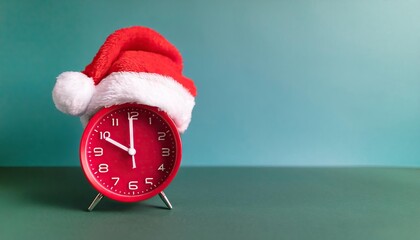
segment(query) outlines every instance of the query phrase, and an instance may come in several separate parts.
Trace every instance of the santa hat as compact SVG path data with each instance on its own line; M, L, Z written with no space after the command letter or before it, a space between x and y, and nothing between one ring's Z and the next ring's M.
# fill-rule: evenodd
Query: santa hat
M166 112L172 119L180 132L184 132L190 123L192 110L195 104L196 89L193 81L182 74L183 67L182 62L182 57L176 48L160 34L149 28L136 26L118 30L109 36L101 47L91 63L87 66L83 72L64 72L58 76L53 92L53 100L57 108L61 111L68 114L78 116L85 122L101 108L124 103L138 103L157 107Z

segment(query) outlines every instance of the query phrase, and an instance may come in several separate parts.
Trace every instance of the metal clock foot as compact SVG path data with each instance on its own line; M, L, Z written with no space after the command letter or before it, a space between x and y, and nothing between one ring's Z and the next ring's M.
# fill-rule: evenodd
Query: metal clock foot
M159 193L159 195L161 199L165 204L168 209L171 210L173 208L170 202L164 192L163 191Z
M104 196L100 193L99 192L92 202L88 208L88 211L92 211L95 207L101 200L103 197Z

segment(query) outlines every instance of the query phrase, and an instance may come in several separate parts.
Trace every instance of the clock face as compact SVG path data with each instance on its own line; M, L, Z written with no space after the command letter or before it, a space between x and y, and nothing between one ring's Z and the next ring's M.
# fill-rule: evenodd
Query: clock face
M135 104L124 104L102 109L88 123L83 134L80 147L80 157L83 170L90 183L102 194L112 199L127 202L140 201L155 196L165 189L175 176L181 162L181 143L179 134L172 120L163 112L152 107Z

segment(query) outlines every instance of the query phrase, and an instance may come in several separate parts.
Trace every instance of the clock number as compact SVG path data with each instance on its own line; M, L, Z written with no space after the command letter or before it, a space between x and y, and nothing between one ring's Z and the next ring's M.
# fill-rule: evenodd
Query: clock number
M128 112L128 119L132 118L130 119L134 120L138 120L138 117L139 113L137 112Z
M129 190L137 190L138 188L138 184L137 186L138 182L139 181L130 181L128 185Z
M168 148L162 148L162 156L170 156L170 149Z
M105 131L105 132L100 131L100 139L105 139L110 137L110 132L109 131Z
M158 169L158 170L163 171L165 170L164 165L165 164L161 164Z
M97 170L101 173L105 173L108 172L108 165L103 163L104 164L99 164L99 170Z
M153 179L154 178L145 178L145 184L153 185L153 181L152 183Z
M120 178L118 177L112 177L111 179L115 181L114 186L116 186L119 181Z
M153 118L149 117L149 125L153 124L152 123L152 119Z
M94 156L102 156L103 154L103 148L97 147L93 149L94 152Z
M165 139L166 133L164 132L158 132L159 137L158 135L158 141L164 141Z
M112 126L118 126L119 125L118 118L112 118Z

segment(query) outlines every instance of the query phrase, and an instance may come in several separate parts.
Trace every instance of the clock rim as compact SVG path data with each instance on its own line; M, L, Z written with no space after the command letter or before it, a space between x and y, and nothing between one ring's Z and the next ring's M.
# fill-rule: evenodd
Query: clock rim
M85 128L81 138L79 150L79 156L82 169L85 176L89 182L98 192L111 199L122 202L136 202L146 200L155 196L162 192L172 181L175 177L180 167L182 155L182 144L180 135L173 120L163 111L155 107L141 104L131 103L124 103L126 104L114 105L100 109L89 121ZM138 195L124 195L113 192L105 187L97 181L90 169L86 153L88 140L89 137L97 123L102 119L104 115L112 111L123 108L127 108L130 107L143 108L153 112L163 118L168 124L174 136L176 148L176 153L174 166L166 179L159 186L147 193Z

